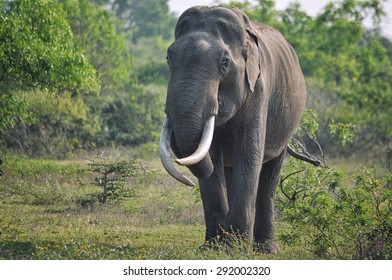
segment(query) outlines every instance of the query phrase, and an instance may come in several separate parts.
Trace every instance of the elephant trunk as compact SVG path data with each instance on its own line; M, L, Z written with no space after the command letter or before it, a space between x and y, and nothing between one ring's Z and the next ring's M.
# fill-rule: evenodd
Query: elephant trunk
M191 155L185 158L179 159L176 160L177 163L183 166L190 166L199 163L207 154L210 148L212 141L214 132L215 118L216 117L211 117L204 126L203 131L202 137L198 146L197 150Z
M203 104L203 98L200 98L200 92L209 93L206 91L199 91L198 98L192 98L192 94L176 94L171 90L169 85L169 91L166 111L168 116L165 122L168 127L165 132L163 127L161 137L161 160L162 158L162 145L169 145L162 142L168 142L170 137L170 145L175 155L179 158L175 161L180 165L187 166L192 173L198 178L206 178L210 176L213 171L213 165L209 153L214 131L215 117L217 109L209 104ZM169 171L172 167L167 168L166 163L162 160L166 170L178 180L186 184L183 179L179 178ZM167 139L163 139L165 135Z
M171 146L174 153L178 158L176 161L179 165L187 166L194 175L198 178L206 178L210 176L213 170L212 162L208 152L211 145L214 129L215 117L211 117L204 125L204 123L195 129L195 124L191 125L186 121L180 121L172 122L172 132Z
M215 117L211 117L207 122L204 128L199 145L195 152L191 155L185 158L177 159L176 162L181 165L190 167L189 168L196 177L201 178L207 177L213 172L212 164L211 160L208 154L211 144L213 136L214 130ZM183 183L190 186L194 186L194 183L186 177L177 171L177 170L172 163L170 157L170 145L172 133L171 125L167 117L164 122L161 134L160 143L160 148L161 160L165 168L174 178Z

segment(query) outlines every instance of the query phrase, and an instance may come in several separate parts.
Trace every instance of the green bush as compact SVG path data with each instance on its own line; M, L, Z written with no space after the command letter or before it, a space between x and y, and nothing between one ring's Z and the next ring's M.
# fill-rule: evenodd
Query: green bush
M91 116L88 107L79 94L74 96L69 92L65 92L59 95L43 91L36 91L38 92L19 93L18 97L23 104L29 109L30 121L17 121L15 125L4 130L1 136L1 139L8 148L19 149L25 154L34 157L64 158L67 152L72 152L78 149L91 147L91 138L100 130L100 126L98 118Z
M301 247L317 258L334 259L392 259L392 168L386 169L380 169L384 174L376 175L375 169L358 168L355 174L348 174L342 170L328 168L325 159L325 155L317 141L318 121L317 115L314 110L307 110L295 135L292 142L293 147L301 150L309 155L306 147L309 141L317 145L323 158L323 168L318 168L296 159L292 159L284 166L277 191L277 200L276 205L281 222L288 224L284 231L280 233L279 238L285 245ZM354 125L331 122L330 127L330 134L344 145L352 141L356 132Z
M96 197L101 204L105 204L108 202L118 202L123 200L126 198L134 196L134 190L127 185L127 178L132 177L136 177L144 171L143 166L135 160L120 160L112 161L110 157L101 155L102 156L96 156L89 160L87 170L91 172L94 176L93 185L100 187L102 191L98 193L90 194L85 200L81 201L81 205L84 206L91 205L93 201L93 197Z
M381 176L376 176L374 170L364 168L351 176L340 170L323 169L307 166L302 162L293 159L284 168L277 194L277 208L282 219L289 224L288 230L282 233L279 238L283 243L291 245L295 244L314 254L316 258L337 259L392 259L392 172L387 172Z

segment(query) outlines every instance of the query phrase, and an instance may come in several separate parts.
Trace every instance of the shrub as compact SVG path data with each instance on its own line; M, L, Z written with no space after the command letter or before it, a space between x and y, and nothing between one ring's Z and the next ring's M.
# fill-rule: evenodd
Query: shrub
M284 168L277 194L277 208L282 219L289 223L289 230L280 234L281 242L292 245L296 244L312 252L317 258L358 259L392 259L392 172L388 172L381 176L376 176L374 170L363 168L350 177L344 171L307 166L302 162L293 159Z
M294 147L298 148L309 155L304 139L309 139L318 146L320 153L323 158L323 168L317 168L295 159L291 159L289 163L284 166L277 192L277 208L281 219L288 224L287 230L281 233L279 237L283 243L302 247L318 258L357 259L392 259L392 169L390 168L380 176L375 176L375 170L366 168L358 169L354 175L348 175L343 170L327 168L324 153L316 138L318 128L317 115L313 110L307 110L293 140ZM344 145L353 141L356 130L354 125L331 122L330 127L332 137L338 140Z
M87 170L94 174L93 185L100 187L103 191L92 195L96 197L101 204L106 204L109 200L113 202L117 202L129 197L134 196L134 192L126 183L128 177L135 177L145 171L141 163L134 160L120 160L112 161L110 157L101 155L102 156L96 156L89 160ZM88 204L92 203L90 195L88 200Z

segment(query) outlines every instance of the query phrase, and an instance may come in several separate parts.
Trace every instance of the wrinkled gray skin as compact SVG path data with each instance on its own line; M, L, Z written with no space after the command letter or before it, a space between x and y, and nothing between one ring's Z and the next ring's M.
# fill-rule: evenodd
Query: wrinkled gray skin
M171 128L171 148L177 157L182 158L191 155L198 146L205 123L212 116L216 116L213 138L208 154L198 163L188 167L199 181L205 216L206 230L205 241L222 240L222 230L241 234L249 243L254 242L254 247L263 252L277 253L279 249L274 240L274 195L282 163L289 140L302 115L305 106L306 90L303 75L295 52L279 32L267 26L250 22L246 15L239 10L220 7L195 7L188 10L179 18L175 31L175 42L169 47L167 58L171 75L168 87L167 100L165 112Z

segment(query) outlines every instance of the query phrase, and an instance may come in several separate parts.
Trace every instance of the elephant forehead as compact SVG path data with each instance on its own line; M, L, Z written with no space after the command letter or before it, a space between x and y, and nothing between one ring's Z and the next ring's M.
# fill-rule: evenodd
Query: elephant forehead
M213 55L214 50L220 50L222 45L218 40L213 40L204 34L202 34L199 32L194 32L182 37L169 47L168 54L172 58L172 62L175 62L177 57L183 61L184 57L195 58L199 57L200 59L206 58L207 55Z
M211 44L208 42L204 40L200 40L195 47L203 52L207 51L211 48Z
M200 31L207 32L214 36L221 38L228 43L243 42L246 37L246 32L244 24L236 13L229 9L221 7L195 7L186 11L178 20L175 31L175 38L177 39L184 35L191 33L189 32Z
M182 37L175 41L173 45L174 49L179 48L187 48L204 50L208 50L213 46L214 42L209 34L204 32L192 32Z

